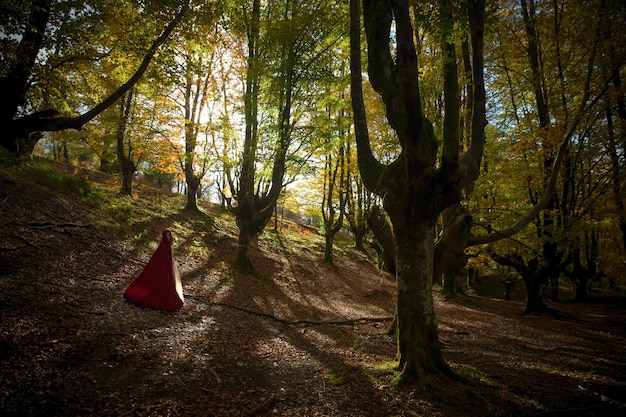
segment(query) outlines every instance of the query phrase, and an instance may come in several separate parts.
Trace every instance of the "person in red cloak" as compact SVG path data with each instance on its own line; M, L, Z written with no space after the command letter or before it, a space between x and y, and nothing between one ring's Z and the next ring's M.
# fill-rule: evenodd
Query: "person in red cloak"
M184 303L184 299L180 277L173 256L172 246L173 240L172 233L166 229L162 233L162 237L158 247L141 273L124 291L123 296L128 301L141 307L147 307L171 312L180 310Z

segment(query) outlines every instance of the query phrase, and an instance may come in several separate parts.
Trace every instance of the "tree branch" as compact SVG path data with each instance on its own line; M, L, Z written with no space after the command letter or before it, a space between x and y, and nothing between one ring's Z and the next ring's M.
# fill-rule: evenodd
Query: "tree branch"
M559 145L556 157L553 162L549 179L542 198L517 222L507 229L480 236L471 236L468 240L468 247L483 244L492 243L501 239L510 237L520 231L525 227L547 206L553 195L557 180L559 168L566 154L570 141L573 136L587 109L595 104L606 93L611 79L607 79L603 88L593 100L589 101L595 57L598 50L597 46L601 35L601 23L604 10L604 2L601 2L602 7L599 8L596 23L596 32L594 38L592 50L588 60L587 71L583 96L578 109L564 136L562 141Z
M68 129L73 129L80 130L82 126L94 118L112 105L139 81L147 69L152 60L161 46L167 40L171 33L184 17L189 8L189 4L185 3L158 38L154 41L144 57L137 71L132 75L130 79L104 100L88 111L76 117L52 118L35 118L27 116L16 120L12 123L22 128L21 130L29 133L41 131L56 131Z
M359 0L350 0L350 60L351 82L351 95L355 129L355 134L357 146L357 155L359 168L365 187L374 193L380 195L382 191L381 177L384 171L384 165L379 162L374 156L371 149L365 108L363 96L362 84L361 46L360 13Z

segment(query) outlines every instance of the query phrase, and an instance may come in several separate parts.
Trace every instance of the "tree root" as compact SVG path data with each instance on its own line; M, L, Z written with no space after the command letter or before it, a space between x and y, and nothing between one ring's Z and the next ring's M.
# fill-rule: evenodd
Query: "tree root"
M305 320L307 319L299 320L289 320L278 317L268 313L253 310L244 308L221 302L209 302L209 304L225 307L258 316L265 317L286 325L347 325L362 322L382 322L394 320L394 316L380 317L364 317L351 319L337 320Z

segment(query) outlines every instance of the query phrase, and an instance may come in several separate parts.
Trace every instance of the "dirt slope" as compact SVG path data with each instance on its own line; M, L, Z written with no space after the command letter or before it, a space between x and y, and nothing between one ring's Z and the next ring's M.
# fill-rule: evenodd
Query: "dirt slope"
M252 275L233 266L237 234L233 219L214 208L205 208L206 216L181 212L182 200L142 187L139 198L118 197L113 186L60 179L52 187L36 176L27 178L13 170L1 169L0 180L0 415L63 416L466 416L550 415L585 416L621 415L626 401L626 307L606 304L561 304L554 307L564 314L547 317L522 317L522 304L470 296L450 303L437 299L436 306L446 359L470 384L433 380L430 386L409 385L399 390L392 387L395 344L384 332L394 311L395 295L394 279L379 272L367 257L351 248L347 239L338 245L335 267L322 263L323 239L309 229L286 223L281 233L265 232L252 256L259 274ZM139 272L155 248L162 228L169 227L176 237L175 254L182 276L187 301L182 311L173 314L138 308L123 301L120 293Z

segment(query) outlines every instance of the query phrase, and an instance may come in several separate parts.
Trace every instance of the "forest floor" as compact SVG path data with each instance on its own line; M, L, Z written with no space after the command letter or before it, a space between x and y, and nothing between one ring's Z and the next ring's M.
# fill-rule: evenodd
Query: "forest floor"
M118 196L106 177L91 172L90 185L80 177L58 177L43 169L33 173L0 168L0 416L531 416L622 416L626 408L626 306L617 302L551 304L553 315L522 316L523 302L469 295L446 301L437 292L435 304L445 359L468 382L454 382L434 378L426 385L411 381L401 388L393 387L395 341L385 334L395 307L395 279L378 271L371 259L350 247L347 238L337 242L334 267L322 261L324 239L312 229L289 222L279 224L280 232L265 231L252 254L256 275L235 267L236 231L234 219L216 208L204 207L205 215L181 212L182 199L139 186L136 198ZM139 273L158 244L162 228L170 228L176 239L174 249L186 296L184 309L174 314L142 308L127 303L120 294Z

